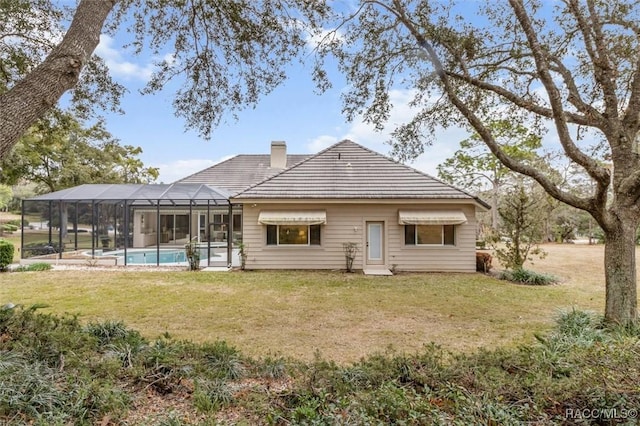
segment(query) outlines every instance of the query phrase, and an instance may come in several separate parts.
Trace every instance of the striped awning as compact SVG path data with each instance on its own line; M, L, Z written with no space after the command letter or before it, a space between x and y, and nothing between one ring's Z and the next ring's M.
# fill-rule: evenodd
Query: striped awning
M460 210L430 210L428 211L399 211L399 224L404 225L459 225L467 222L467 219L464 213Z
M261 211L259 214L258 223L266 225L311 225L326 224L326 211Z

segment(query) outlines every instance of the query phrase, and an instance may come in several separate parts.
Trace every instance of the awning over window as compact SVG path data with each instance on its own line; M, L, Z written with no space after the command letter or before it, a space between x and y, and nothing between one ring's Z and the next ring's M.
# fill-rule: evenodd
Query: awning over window
M463 212L459 210L453 210L443 211L435 210L433 211L399 211L399 224L404 225L458 225L467 222L467 218Z
M258 221L260 224L271 225L311 225L326 224L326 211L260 211Z

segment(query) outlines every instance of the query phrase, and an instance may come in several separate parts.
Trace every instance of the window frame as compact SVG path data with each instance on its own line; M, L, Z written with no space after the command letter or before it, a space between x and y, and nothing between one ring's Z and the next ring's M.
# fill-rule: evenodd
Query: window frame
M302 224L298 225L276 225L266 224L265 245L269 247L317 247L322 245L322 239L321 235L322 233L320 224L316 225L306 225ZM306 232L307 238L307 242L298 244L295 243L291 244L286 244L280 243L280 226L306 226L307 230ZM270 235L273 239L273 233L275 233L275 243L271 242ZM316 236L317 238L317 243L314 243Z
M428 247L455 247L457 244L457 225L413 225L409 224L404 226L404 230L405 246ZM440 227L441 243L418 243L418 228L419 226ZM451 243L447 243L447 233L445 230L446 226L452 234ZM411 228L413 228L413 233L409 233ZM408 241L408 237L412 238L412 241Z

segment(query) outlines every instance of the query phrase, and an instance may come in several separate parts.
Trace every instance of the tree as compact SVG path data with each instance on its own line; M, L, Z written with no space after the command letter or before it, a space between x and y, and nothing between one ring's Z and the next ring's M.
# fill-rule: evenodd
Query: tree
M514 172L499 161L488 149L478 134L474 133L471 137L460 142L460 149L444 162L437 166L439 178L445 181L475 193L486 191L488 186L489 196L491 207L491 226L494 232L498 230L498 202L502 189ZM524 161L534 161L537 157L536 150L541 147L540 137L531 133L523 126L515 126L507 120L493 122L489 124L501 146L514 158Z
M7 206L7 210L13 212L20 212L22 205L22 200L35 196L37 193L35 189L36 185L30 182L21 182L11 187L13 195Z
M1 211L5 210L8 206L13 196L13 192L11 188L10 187L6 185L0 184L0 211Z
M11 147L35 120L56 104L58 99L69 87L72 82L76 85L71 98L73 112L81 118L91 117L94 107L119 111L119 99L126 89L110 78L107 67L100 57L91 54L99 39L100 29L93 20L101 18L99 11L95 16L84 6L80 9L82 17L92 19L86 26L81 20L76 22L72 36L55 48L65 33L63 23L71 18L70 9L60 6L60 2L49 0L0 0L0 136L0 159L8 155ZM83 38L81 32L97 29L95 36ZM96 6L106 6L113 2L88 1ZM86 72L80 73L80 68L85 68ZM47 61L41 60L48 55Z
M142 152L141 148L126 145L122 147L104 128L103 123L99 122L88 128L84 128L71 114L55 109L34 125L15 147L7 158L0 162L0 182L11 185L24 181L37 183L39 192L51 192L86 183L147 183L155 180L159 176L158 168L145 168L142 162L137 156Z
M54 106L66 91L75 88L74 97L86 109L91 94L116 102L122 90L103 78L104 64L92 54L98 44L100 34L108 18L113 17L106 29L113 31L125 22L133 35L132 45L139 54L145 47L163 58L146 88L146 94L161 90L167 82L181 75L183 84L176 92L174 103L176 114L184 118L188 127L196 128L206 139L225 111L255 104L261 95L269 92L286 78L284 67L305 47L307 41L319 27L318 20L328 14L328 6L323 2L310 2L306 0L222 0L218 1L198 0L175 2L164 0L80 0L73 13L73 18L63 37L37 66L27 63L12 68L15 72L5 73L5 86L8 90L0 94L0 158L6 157L12 147L33 123ZM24 53L45 37L34 39L12 35L12 25L28 24L34 20L40 23L63 16L27 12L49 6L58 10L49 0L0 0L0 17L5 18L5 25L0 25L0 40L10 40L23 57L35 58ZM7 49L0 49L2 67L12 62L5 57ZM27 19L19 19L20 13L28 13ZM166 52L167 46L172 46L173 51ZM85 80L87 85L77 85Z
M537 247L543 236L543 215L540 206L542 200L539 194L525 188L524 182L520 182L508 189L498 210L503 223L503 228L501 234L495 234L496 243L500 241L503 234L505 237L504 248L497 246L496 255L505 268L514 270L521 269L527 260L531 260L530 255L543 255L543 251Z
M415 95L411 105L419 110L412 119L394 131L394 151L401 160L418 156L440 126L464 126L477 133L493 154L511 170L533 178L555 199L589 213L602 228L605 235L606 320L628 324L637 320L637 297L635 251L635 232L640 222L640 156L638 152L638 138L640 127L640 3L630 0L563 0L559 2L512 0L497 2L434 2L423 0L361 0L356 10L345 15L337 27L338 37L327 37L324 45L318 48L318 70L324 69L323 59L334 54L350 84L344 96L344 111L350 120L359 114L381 128L390 114L389 90L405 88ZM490 124L497 117L534 129L550 128L567 161L587 172L592 184L593 191L585 196L577 196L556 183L546 168L530 165L510 155L499 142ZM610 158L609 166L588 154L594 144L603 146ZM324 76L320 70L316 76L322 85Z

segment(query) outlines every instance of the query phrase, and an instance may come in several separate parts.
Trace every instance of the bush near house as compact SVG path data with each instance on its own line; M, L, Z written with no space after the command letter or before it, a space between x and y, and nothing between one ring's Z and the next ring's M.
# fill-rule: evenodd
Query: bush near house
M77 316L41 314L37 307L0 309L0 333L3 337L2 364L0 371L0 423L23 424L316 424L573 424L582 420L582 413L605 413L619 417L598 420L605 424L635 420L634 411L640 404L637 385L640 381L640 328L604 328L600 317L574 310L560 315L554 329L527 346L483 350L472 354L453 354L431 344L415 354L389 352L368 357L350 365L338 365L318 357L309 364L281 358L250 359L222 341L200 344L173 340L168 334L150 342L118 320L82 325Z
M6 271L13 260L14 254L14 249L15 251L14 245L10 242L4 239L0 239L0 272Z

